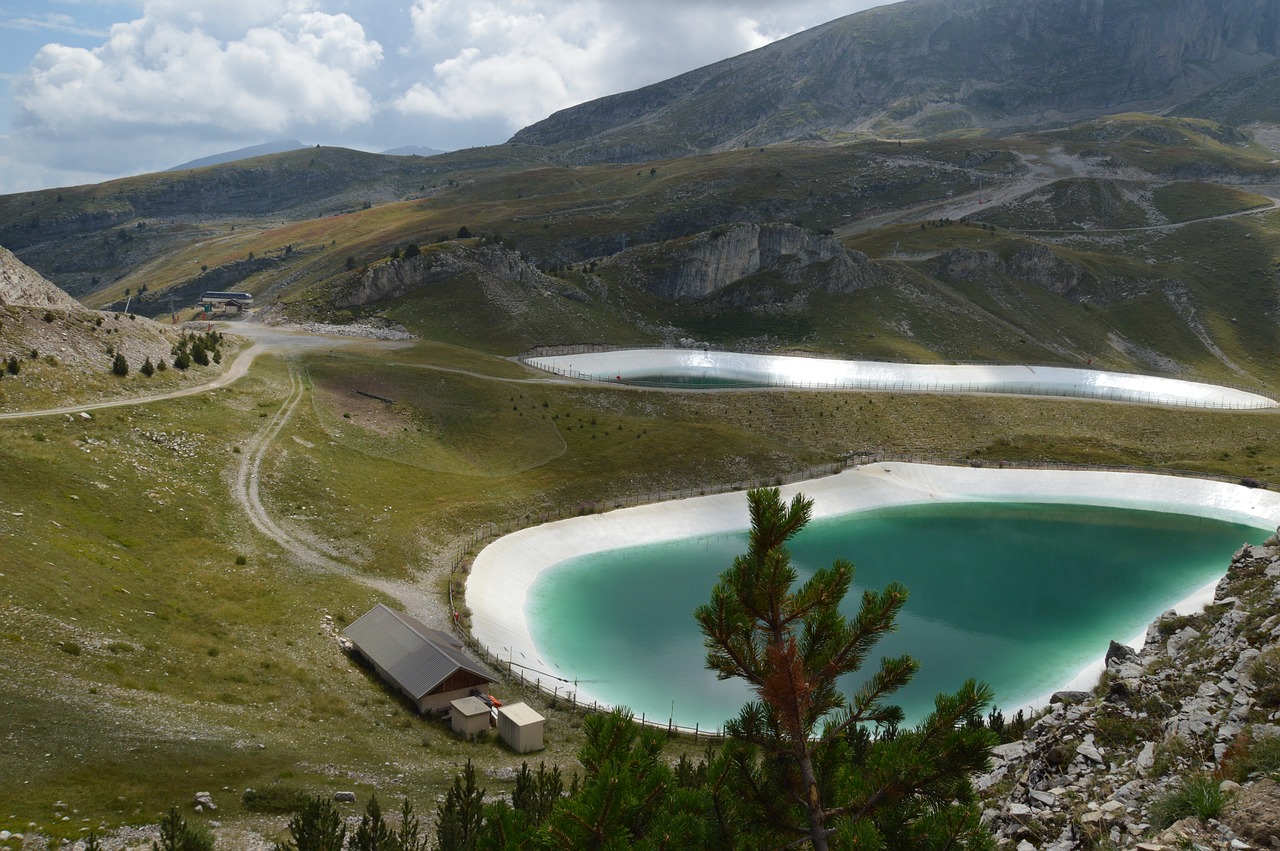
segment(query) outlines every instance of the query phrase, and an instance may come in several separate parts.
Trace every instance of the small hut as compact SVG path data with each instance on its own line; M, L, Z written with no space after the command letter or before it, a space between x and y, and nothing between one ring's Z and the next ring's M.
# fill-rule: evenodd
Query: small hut
M383 679L413 701L420 713L448 710L453 700L469 696L472 688L488 686L495 678L489 671L462 652L461 643L452 636L426 626L413 617L379 604L343 631L357 653L366 660Z
M497 727L502 740L517 753L526 753L543 748L543 730L545 723L545 718L525 703L521 702L498 708Z
M453 731L471 737L488 730L492 711L489 706L479 699L472 696L451 701L451 725Z

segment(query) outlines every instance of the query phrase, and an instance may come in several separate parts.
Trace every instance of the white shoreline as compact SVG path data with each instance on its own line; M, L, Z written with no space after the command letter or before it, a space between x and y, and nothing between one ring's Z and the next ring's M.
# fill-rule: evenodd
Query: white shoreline
M814 501L814 519L862 512L884 507L945 502L1036 502L1138 508L1274 527L1280 524L1280 494L1216 481L1142 473L973 468L901 463L883 463L849 469L834 476L782 486L784 499L800 491ZM529 629L525 609L529 589L540 573L567 559L595 552L705 535L739 531L747 527L746 493L733 492L651 504L553 522L507 534L483 549L476 558L466 585L465 600L472 613L472 635L496 657L510 658L572 683L573 676L541 657ZM1054 691L1092 686L1102 669L1102 655ZM1197 611L1211 600L1217 580L1174 606L1181 613ZM608 701L577 687L577 701L608 705ZM1024 706L1044 705L1051 693ZM1145 633L1132 640L1141 646Z
M545 371L592 381L625 383L658 374L686 379L714 379L752 386L941 393L994 393L1081 398L1167 406L1241 410L1276 408L1278 402L1258 394L1213 384L1161 377L1078 368L1012 365L922 364L892 363L710 351L695 349L637 349L528 358L525 363Z

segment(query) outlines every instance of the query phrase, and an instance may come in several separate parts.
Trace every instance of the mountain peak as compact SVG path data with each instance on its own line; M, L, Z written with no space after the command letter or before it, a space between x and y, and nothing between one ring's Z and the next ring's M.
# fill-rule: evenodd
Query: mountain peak
M1280 58L1280 0L1243 3L1213 0L908 0L847 16L747 53L632 92L613 95L563 110L513 135L511 143L567 146L576 160L638 160L860 132L881 136L929 136L1059 124L1113 112L1164 109L1194 97L1239 74L1259 69Z

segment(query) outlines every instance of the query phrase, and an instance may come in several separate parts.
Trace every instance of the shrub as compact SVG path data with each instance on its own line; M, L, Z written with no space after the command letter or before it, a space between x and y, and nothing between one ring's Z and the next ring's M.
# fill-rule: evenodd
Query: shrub
M214 844L214 838L210 830L202 825L189 825L179 814L174 806L160 822L160 840L152 843L152 851L212 851Z
M294 813L300 812L308 803L310 796L302 788L288 784L274 783L263 789L246 789L242 796L242 802L245 808L253 812L277 814Z
M1150 819L1153 826L1162 830L1180 819L1194 816L1205 822L1218 816L1230 797L1220 789L1219 780L1209 773L1188 774L1178 780L1174 787L1150 804Z
M47 310L43 316L43 320L47 323L53 323L56 319L56 315L51 311Z
M6 371L11 375L18 375L21 369L20 364L16 356L11 356L7 362Z
M1222 760L1220 772L1224 777L1241 783L1264 776L1280 779L1280 735L1268 735L1255 738L1250 729L1238 736L1228 749Z
M59 643L59 649L70 655L79 656L81 652L81 648L78 643L70 641Z
M185 371L187 369L191 366L191 358L189 354L185 351L180 351L174 359L173 366L177 369Z
M150 378L155 372L155 367L149 357L144 360L144 364L140 368L140 372Z
M1248 673L1256 688L1255 698L1261 706L1272 709L1280 708L1280 648L1272 648L1258 656L1250 665Z
M127 376L129 372L129 366L122 353L117 352L114 358L112 369L112 373L117 376Z

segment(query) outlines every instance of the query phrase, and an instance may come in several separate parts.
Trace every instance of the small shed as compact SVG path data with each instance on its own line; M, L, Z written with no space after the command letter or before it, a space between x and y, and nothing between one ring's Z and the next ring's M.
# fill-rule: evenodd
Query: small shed
M490 724L491 710L489 706L474 696L471 696L451 701L451 725L454 732L466 735L470 737L488 730Z
M460 642L448 634L429 628L413 617L379 604L347 627L344 633L356 652L367 661L382 678L412 700L420 713L448 710L452 701L469 696L472 688L486 686L496 678L484 667L463 653Z
M500 736L505 743L518 753L525 753L543 749L543 730L545 723L545 718L525 703L521 702L498 708L497 725Z

